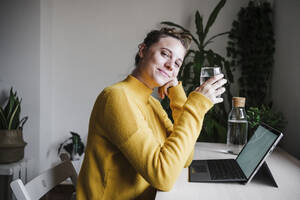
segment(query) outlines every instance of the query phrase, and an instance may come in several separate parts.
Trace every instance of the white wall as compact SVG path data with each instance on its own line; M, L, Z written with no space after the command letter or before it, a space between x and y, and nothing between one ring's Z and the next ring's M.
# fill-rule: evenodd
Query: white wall
M299 90L300 80L299 76L300 72L300 61L299 57L300 55L299 51L300 43L300 28L299 24L300 14L300 0L293 0L285 1L275 0L275 36L276 42L275 65L273 80L273 97L275 106L279 110L283 112L288 122L287 128L282 143L284 148L299 159L300 159L300 150L299 146L300 140L299 128L300 110L300 94Z
M0 12L0 97L0 103L2 106L4 99L8 96L8 92L11 86L18 92L18 96L22 98L21 109L21 116L29 116L29 119L25 125L23 131L24 139L28 144L25 149L25 157L29 158L28 169L28 175L31 176L38 170L37 165L37 160L39 148L39 138L40 134L39 129L39 111L40 107L39 92L40 88L39 77L40 47L40 34L39 32L40 26L39 22L40 18L40 5L39 0L22 1L14 0L6 0L1 1Z

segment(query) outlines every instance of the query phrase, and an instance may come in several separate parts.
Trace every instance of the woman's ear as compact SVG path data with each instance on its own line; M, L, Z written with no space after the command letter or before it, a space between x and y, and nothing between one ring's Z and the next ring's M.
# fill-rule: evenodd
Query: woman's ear
M139 49L138 53L140 58L143 58L146 50L146 45L143 43L142 43L138 46L139 48Z

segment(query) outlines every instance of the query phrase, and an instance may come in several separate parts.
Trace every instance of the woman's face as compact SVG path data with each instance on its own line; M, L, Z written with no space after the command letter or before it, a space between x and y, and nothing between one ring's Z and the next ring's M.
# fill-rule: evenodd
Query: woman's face
M150 48L146 48L143 43L140 48L139 54L141 58L139 65L140 75L143 81L149 88L153 89L153 88L162 86L171 80L177 77L178 73L183 61L186 51L184 47L178 39L171 37L163 37L156 43L150 46Z

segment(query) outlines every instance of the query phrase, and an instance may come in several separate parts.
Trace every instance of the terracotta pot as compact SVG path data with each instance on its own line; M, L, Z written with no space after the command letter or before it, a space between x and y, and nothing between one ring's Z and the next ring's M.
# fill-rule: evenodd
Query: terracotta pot
M16 130L0 130L0 163L9 163L18 161L24 158L24 149L27 143L23 141L23 136L21 128Z

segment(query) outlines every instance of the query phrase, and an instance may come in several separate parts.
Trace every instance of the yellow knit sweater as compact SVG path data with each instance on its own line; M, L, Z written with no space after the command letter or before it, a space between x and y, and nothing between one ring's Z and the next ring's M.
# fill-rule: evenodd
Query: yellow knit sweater
M181 84L175 87L169 89L170 104L174 120L174 124L168 119L167 115L157 100L151 96L152 90L148 88L140 81L130 75L125 80L104 89L98 97L96 101L90 118L88 138L84 161L79 176L77 187L77 200L95 200L99 199L104 200L151 199L155 198L156 189L166 191L170 190L178 177L183 167L187 167L190 163L192 159L194 145L202 127L202 122L205 114L213 105L211 101L199 93L193 91L187 99Z

